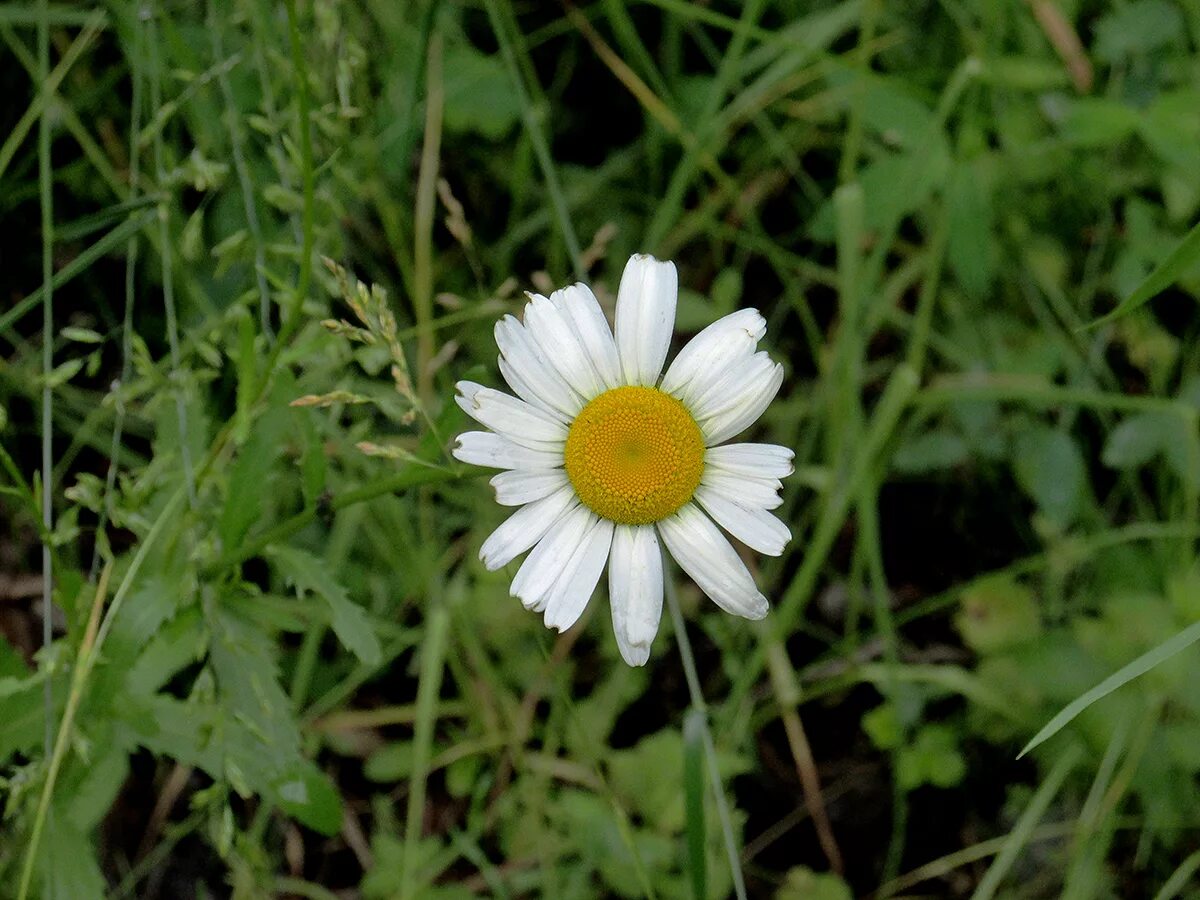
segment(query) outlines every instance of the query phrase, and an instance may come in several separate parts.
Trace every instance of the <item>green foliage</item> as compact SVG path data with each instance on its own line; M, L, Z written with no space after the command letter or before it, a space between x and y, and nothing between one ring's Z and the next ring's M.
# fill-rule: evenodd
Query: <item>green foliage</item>
M1143 0L1118 4L597 2L575 5L261 1L149 5L118 1L99 7L20 3L0 7L0 70L11 97L0 144L0 207L8 298L0 319L0 898L113 896L688 897L766 896L842 900L851 896L1188 896L1200 807L1200 571L1194 563L1200 511L1200 90L1195 3ZM678 590L699 672L699 696L683 677L674 624L665 623L645 670L619 661L602 588L576 631L552 636L507 593L513 571L488 573L475 557L506 511L448 451L467 419L450 398L461 377L501 387L491 327L533 291L586 279L610 312L624 259L639 250L678 262L680 341L740 306L761 308L788 382L752 439L794 447L797 467L779 512L795 537L782 558L759 560L754 574L775 611L760 630L719 614L686 582ZM42 540L53 561L53 641L40 648ZM50 392L49 473L41 472L43 389ZM41 527L41 485L49 485L54 521Z

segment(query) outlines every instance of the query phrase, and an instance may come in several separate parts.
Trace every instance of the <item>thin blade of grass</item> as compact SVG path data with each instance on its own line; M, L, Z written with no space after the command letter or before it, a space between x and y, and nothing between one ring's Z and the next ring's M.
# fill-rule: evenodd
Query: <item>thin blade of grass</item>
M684 782L686 817L686 837L688 856L688 868L694 897L701 900L707 897L707 890L705 842L706 832L704 803L703 730L704 726L703 713L693 707L685 716L683 727L684 765Z
M436 597L426 621L426 629L420 652L419 676L413 739L414 757L406 814L400 898L413 897L416 884L415 871L418 861L426 794L426 784L432 752L433 734L437 724L439 697L444 668L450 617L444 598Z
M51 290L56 290L87 270L94 262L124 242L132 235L154 219L157 211L149 210L137 216L130 217L105 235L56 272L49 283ZM47 287L43 285L20 301L0 317L0 334L4 334L11 326L41 302Z
M1178 895L1189 883L1200 867L1200 851L1196 851L1188 856L1167 879L1159 890L1154 896L1153 900L1170 900Z
M1131 662L1070 703L1047 723L1027 744L1018 755L1018 760L1057 733L1091 705L1121 687L1139 677L1200 640L1200 622L1196 622L1179 632L1171 638Z
M572 223L566 199L561 187L548 143L539 123L539 116L518 64L517 49L520 34L513 36L516 26L511 8L506 5L505 14L501 10L498 0L483 0L520 105L523 124L531 142L543 175L554 213L576 277L581 279L587 276L582 264L582 251Z
M970 900L991 900L1021 851L1032 839L1037 826L1067 777L1081 757L1082 752L1078 746L1072 745L1058 760L1049 774L1036 791L1000 850L972 895Z
M89 46L98 33L103 16L98 14L90 17L84 29L63 55L57 66L40 81L40 89L32 102L13 128L8 137L0 147L0 175L3 175L20 145L28 134L33 124L41 115L63 79Z
M1083 326L1081 330L1094 328L1122 317L1140 307L1177 281L1188 269L1200 260L1200 223L1197 223L1163 261L1114 309L1105 315Z

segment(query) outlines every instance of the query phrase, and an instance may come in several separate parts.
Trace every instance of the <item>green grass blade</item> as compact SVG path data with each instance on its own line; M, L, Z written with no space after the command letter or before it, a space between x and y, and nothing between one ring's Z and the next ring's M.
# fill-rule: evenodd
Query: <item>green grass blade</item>
M58 289L86 270L98 259L122 243L152 220L156 214L156 210L148 210L140 215L129 218L109 232L56 272L50 282L51 289ZM25 314L41 303L45 288L44 284L0 316L0 335Z
M437 723L439 698L444 669L450 622L450 613L443 597L435 597L432 602L420 651L419 676L414 729L414 759L406 815L406 825L404 838L401 898L413 897L417 882L415 869L418 863L426 794L426 781L428 774L435 728Z
M1159 890L1154 896L1153 900L1170 900L1178 895L1187 885L1200 867L1200 851L1196 851L1187 857L1167 879Z
M1059 759L1049 774L1036 791L997 855L971 896L971 900L991 900L1021 851L1030 841L1038 824L1069 774L1079 760L1082 752L1077 746L1072 746Z
M1022 757L1054 735L1091 705L1131 681L1139 677L1200 640L1200 621L1189 626L1158 646L1134 660L1070 703L1047 723L1029 742L1017 757Z
M685 716L683 727L684 761L684 781L686 816L686 835L688 858L688 869L695 898L702 900L707 897L705 844L706 838L704 799L705 788L704 767L704 713L693 707Z
M1177 281L1181 275L1200 260L1200 223L1197 223L1163 261L1139 284L1137 288L1110 312L1088 324L1084 328L1093 328L1124 316L1140 307Z

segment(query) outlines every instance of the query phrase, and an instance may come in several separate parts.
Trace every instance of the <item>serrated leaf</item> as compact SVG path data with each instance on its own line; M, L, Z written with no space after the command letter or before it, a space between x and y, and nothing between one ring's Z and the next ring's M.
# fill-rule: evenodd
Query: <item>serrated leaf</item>
M218 532L225 547L236 547L262 515L264 499L268 494L264 489L283 446L283 439L288 421L287 408L280 405L272 405L265 414L254 420L248 440L240 449L230 472L224 507L218 525Z
M357 656L367 666L377 666L382 657L382 648L364 610L347 596L345 589L334 579L324 563L306 552L284 545L275 545L269 551L281 574L301 593L311 593L325 600L330 610L332 628L344 646Z
M104 897L107 892L107 884L97 860L93 842L70 822L61 809L48 817L38 854L39 869L42 873L39 883L44 886L43 900L77 900L81 898Z

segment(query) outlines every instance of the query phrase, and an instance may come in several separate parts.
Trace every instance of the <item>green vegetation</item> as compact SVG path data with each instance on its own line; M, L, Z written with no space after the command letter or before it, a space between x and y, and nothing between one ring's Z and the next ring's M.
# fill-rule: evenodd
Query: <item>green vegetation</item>
M780 897L1200 897L1200 316L1200 2L987 2L593 0L585 4L243 0L150 4L114 0L101 6L11 2L0 7L0 217L5 233L0 344L0 898ZM507 594L512 572L486 573L476 552L504 515L479 473L447 453L467 420L450 398L460 377L500 386L492 324L534 290L586 279L609 306L625 259L638 250L677 261L681 283L679 341L739 306L763 310L769 348L789 371L780 397L753 434L797 451L782 511L795 539L754 572L774 611L757 625L723 615L671 569L668 613L645 669L620 661L601 588L578 627L557 636ZM53 616L42 616L42 572L53 572Z

